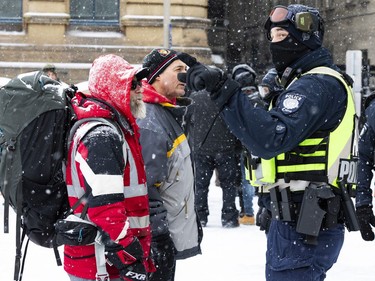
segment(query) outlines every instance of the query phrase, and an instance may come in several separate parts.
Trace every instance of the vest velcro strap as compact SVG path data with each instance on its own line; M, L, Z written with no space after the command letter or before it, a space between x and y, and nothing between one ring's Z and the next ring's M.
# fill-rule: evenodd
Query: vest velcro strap
M325 163L325 158L324 156L304 157L299 156L294 154L290 154L288 160L281 160L277 161L278 165L280 166L306 164L318 164Z
M329 135L329 131L316 131L316 133L315 131L311 137L314 138L327 138Z
M277 176L278 179L283 179L287 183L291 181L292 180L314 181L319 182L327 182L329 178L325 175L325 171L307 171L309 172L304 172L292 173L294 172L286 173L278 173Z

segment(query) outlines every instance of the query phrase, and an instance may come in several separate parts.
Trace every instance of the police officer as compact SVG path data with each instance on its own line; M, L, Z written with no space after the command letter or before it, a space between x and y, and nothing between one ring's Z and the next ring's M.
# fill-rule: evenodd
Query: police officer
M246 145L250 152L261 159L258 163L263 169L259 176L264 182L260 191L266 208L271 211L273 216L267 235L266 280L288 281L295 280L324 280L327 272L337 260L344 241L344 225L339 212L341 196L338 179L346 179L347 175L339 174L340 159L350 159L355 112L349 78L334 65L331 54L322 45L324 32L323 21L318 11L314 8L301 5L291 5L287 7L277 6L273 8L265 24L265 28L269 39L272 58L281 86L285 89L277 96L272 109L268 110L251 102L242 94L237 82L200 63L189 62L190 68L187 74L187 87L200 90L204 88L211 93L211 98L222 111L222 116L234 134Z
M358 145L358 154L359 158L358 165L358 180L356 200L356 211L360 226L361 236L366 241L374 241L374 233L371 226L375 226L375 217L373 211L373 206L372 201L373 197L372 193L371 182L373 178L373 172L375 165L374 161L375 145L375 93L372 93L367 99L365 103L365 111L366 121L362 129Z

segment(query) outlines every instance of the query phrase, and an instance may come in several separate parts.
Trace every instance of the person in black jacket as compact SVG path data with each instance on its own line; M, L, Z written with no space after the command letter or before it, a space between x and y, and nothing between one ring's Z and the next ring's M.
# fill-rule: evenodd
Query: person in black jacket
M240 165L242 146L238 139L231 133L222 118L218 116L219 112L215 105L211 100L208 93L203 91L191 92L189 97L194 101L193 125L194 147L195 177L196 184L195 197L195 203L202 226L206 226L208 220L209 212L208 195L210 182L214 170L217 169L219 182L223 193L222 197L223 203L221 213L221 222L223 227L228 228L239 227L239 212L237 209L235 200L241 185L241 172Z
M249 179L246 175L247 161L249 153L245 147L243 147L241 155L241 162L242 184L239 190L239 201L241 209L240 214L239 223L245 225L254 225L255 221L253 204L253 200L255 193L255 188L250 184ZM239 82L241 87L242 92L251 100L254 96L258 98L259 94L256 85L256 77L257 75L254 69L247 64L239 64L234 67L232 71L232 78Z

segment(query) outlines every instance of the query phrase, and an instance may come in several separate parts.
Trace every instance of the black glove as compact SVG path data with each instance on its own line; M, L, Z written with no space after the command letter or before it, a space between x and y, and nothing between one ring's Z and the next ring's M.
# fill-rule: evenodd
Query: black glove
M189 90L196 91L205 90L211 93L217 91L225 81L223 78L223 72L219 69L206 66L200 63L197 63L188 69L187 73L186 84Z
M241 88L242 88L255 85L256 72L248 65L246 64L241 64L236 66L235 66L232 71L232 78L240 84Z
M264 207L259 207L258 211L256 215L256 225L259 226L261 231L265 231L266 235L268 233L272 218L272 216L271 212Z
M275 68L271 68L266 74L263 78L259 86L260 93L263 99L268 102L275 96L279 94L279 93L283 91L283 87L279 84L278 79L278 74Z
M248 97L250 101L254 106L254 107L258 107L259 106L264 108L267 109L268 105L262 98L259 93L260 92L256 92L249 95L248 96Z
M205 89L209 92L212 92L216 87L218 83L222 80L223 74L221 70L219 69L208 67L198 62L197 62L196 58L186 53L181 52L176 56L183 62L190 67L189 68L186 76L178 80L186 83L188 89L194 91L199 91Z
M158 271L150 273L150 279L155 280L172 280L174 276L175 268L175 259L176 251L175 246L169 233L158 236L152 238L151 247L151 257Z
M102 241L105 245L106 255L109 263L115 266L119 270L120 274L120 278L125 281L136 281L143 280L147 281L147 273L143 263L143 250L141 245L138 239L134 238L132 242L128 246L124 247L122 245L118 244L113 241L108 239L103 235Z
M73 84L71 84L68 88L64 89L65 93L68 97L68 98L72 99L75 95L78 90L78 87Z
M366 241L373 241L374 239L374 233L371 226L375 226L375 217L373 213L372 206L361 206L356 209L356 213L358 220L360 228L360 230L362 238Z
M141 261L137 261L130 265L129 265L125 268L120 270L120 279L124 281L138 281L142 280L143 281L147 281L148 279L147 273L145 268L142 262Z

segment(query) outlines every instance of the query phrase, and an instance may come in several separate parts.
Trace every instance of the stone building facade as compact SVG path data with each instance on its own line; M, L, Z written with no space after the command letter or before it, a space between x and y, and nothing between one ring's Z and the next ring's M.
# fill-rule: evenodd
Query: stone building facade
M76 83L87 79L91 62L100 55L106 53L112 53L122 56L131 63L138 64L142 62L142 58L154 47L162 47L164 43L163 20L163 0L114 0L108 1L96 0L2 0L0 4L0 25L0 76L12 77L20 73L42 68L45 63L54 63L59 71L60 78L67 83ZM210 21L207 17L207 0L171 0L170 15L172 47L178 50L188 52L196 56L205 63L211 63L211 51L208 45L206 31L210 25ZM87 24L78 18L74 19L73 14L77 11L72 8L83 9L83 15L92 6L93 15L102 13L106 17L106 11L104 5L110 4L116 7L109 7L111 12L119 16L114 19L112 25L98 17L92 24ZM8 18L10 12L20 13L18 17Z

